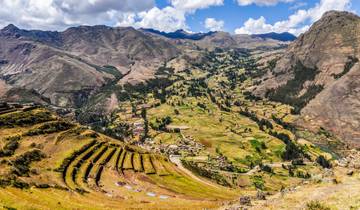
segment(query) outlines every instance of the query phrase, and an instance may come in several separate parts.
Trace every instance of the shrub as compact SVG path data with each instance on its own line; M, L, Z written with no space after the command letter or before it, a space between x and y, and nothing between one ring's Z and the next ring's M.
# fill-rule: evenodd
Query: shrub
M12 180L12 186L16 188L24 189L28 189L30 186L29 184L20 180L16 179L14 180Z
M305 161L301 158L297 158L299 159L295 159L291 161L291 164L295 166L298 165L305 165L304 162Z
M318 201L309 201L311 202L307 203L306 208L307 206L307 210L329 210L331 209Z
M254 185L256 189L264 190L265 186L264 183L265 185L264 179L263 181L262 176L253 176L252 179L253 185Z
M332 167L330 162L322 155L320 155L316 160L316 162L324 168L330 168Z
M268 165L266 165L260 164L260 169L265 172L272 173L273 173L273 169Z

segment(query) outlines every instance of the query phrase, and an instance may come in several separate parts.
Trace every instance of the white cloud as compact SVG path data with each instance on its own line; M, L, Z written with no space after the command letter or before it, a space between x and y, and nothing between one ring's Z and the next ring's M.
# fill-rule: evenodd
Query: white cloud
M194 11L198 9L203 9L207 8L211 6L218 6L223 5L224 1L225 0L170 0L170 1L174 8L186 11Z
M242 27L235 30L235 34L251 34L273 32L289 32L298 35L306 31L310 26L305 24L309 22L312 23L320 19L322 15L326 12L330 10L349 10L350 6L351 0L322 0L312 8L305 10L299 10L290 16L287 20L279 21L272 25L267 23L265 18L261 17L258 19L253 19L251 18L246 21Z
M170 5L161 9L155 6L155 0L62 0L0 0L0 28L8 24L12 23L22 28L30 29L55 30L62 30L70 26L83 25L96 25L101 24L123 26L128 26L152 28L167 32L179 29L188 29L186 22L186 16L193 13L197 10L215 6L222 5L225 0L168 0Z
M235 30L235 33L238 34L255 34L264 33L272 30L272 25L266 23L266 19L262 16L258 19L249 18L244 24L244 26Z
M153 28L162 31L169 32L174 31L178 29L187 29L186 22L185 13L172 7L169 6L162 9L160 9L156 7L153 8L148 11L139 13L136 17L140 20L133 23L132 26L139 28L141 27L144 28Z
M115 16L120 17L127 13L139 12L153 8L155 4L154 0L79 0L75 1L71 0L0 0L0 28L7 24L12 23L23 28L33 28L51 30L61 30L70 26L84 24L88 25L103 24L108 24L116 21L111 18Z
M302 1L295 3L293 6L289 7L289 10L295 10L299 9L308 5L308 3L304 2L300 2Z
M221 31L223 29L224 25L224 21L220 20L217 20L213 18L207 18L205 21L205 28L211 31Z
M120 0L122 1L116 0L76 0L78 1L70 0L53 0L55 6L68 13L74 14L75 13L95 14L112 10L123 12L134 11L142 11L150 8L155 5L155 0Z
M119 26L130 26L146 28L151 28L167 32L171 32L180 29L190 30L189 29L186 23L186 15L191 14L200 9L204 9L213 6L217 6L222 5L224 0L169 0L171 5L161 9L157 7L153 7L152 9L142 12L135 14L130 14L126 17L123 16L117 24ZM216 24L222 24L220 22Z
M277 4L281 2L283 2L287 3L295 1L296 0L237 0L238 4L241 6L245 6L249 5L254 4L261 6L272 6Z

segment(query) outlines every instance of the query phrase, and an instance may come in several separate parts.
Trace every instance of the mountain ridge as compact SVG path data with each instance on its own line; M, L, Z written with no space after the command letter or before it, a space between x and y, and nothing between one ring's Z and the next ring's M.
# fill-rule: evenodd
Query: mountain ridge
M360 43L360 17L354 14L347 12L331 11L324 14L320 20L314 23L308 31L300 36L297 40L290 44L284 56L277 61L275 67L263 79L262 84L257 87L255 92L259 95L266 96L270 99L279 101L289 103L295 106L297 112L301 112L304 120L299 123L311 129L322 127L350 142L359 145L360 141L360 135L358 131L360 124L359 112L360 96L356 90L360 85L358 81L360 69L359 61L360 55L360 49L358 43Z

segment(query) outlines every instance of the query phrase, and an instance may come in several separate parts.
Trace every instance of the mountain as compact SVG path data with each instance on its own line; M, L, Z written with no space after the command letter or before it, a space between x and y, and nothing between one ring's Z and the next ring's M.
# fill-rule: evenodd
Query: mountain
M264 39L272 39L280 41L289 42L287 41L292 41L296 40L297 37L296 36L292 34L287 32L282 33L278 33L272 32L271 33L261 34L255 34L251 36L254 37L258 37Z
M181 39L198 40L203 39L203 38L212 34L216 32L200 33L189 33L183 30L178 30L174 32L168 32L170 33L162 32L157 30L151 29L141 29L144 31L156 34L161 35L168 38L175 39Z
M2 98L13 101L23 100L29 102L33 101L41 103L50 104L60 107L78 108L84 105L92 95L103 92L103 89L117 89L121 86L127 84L134 85L145 82L156 77L157 70L165 64L170 61L177 70L183 70L188 68L188 63L201 59L204 49L227 48L235 49L240 48L249 49L262 48L267 50L286 46L286 43L271 39L255 38L248 36L233 36L224 32L215 32L191 34L181 30L171 33L165 33L150 29L136 29L129 27L87 26L73 27L61 32L54 31L22 30L11 24L0 30L0 84ZM110 103L110 97L107 93L105 98L101 97L103 102ZM102 103L100 107L107 107Z
M6 82L5 89L22 89L29 90L48 99L54 105L65 107L72 107L81 105L89 95L110 81L117 80L131 83L143 81L153 76L157 68L164 62L177 55L181 52L174 46L166 41L148 36L132 28L112 28L104 26L83 26L70 28L62 32L53 32L33 30L25 30L19 29L13 25L9 25L0 31L0 73L2 80ZM17 91L10 91L8 98L18 99L21 94ZM33 96L28 96L26 100L32 100Z
M360 79L360 65L359 61L360 55L360 19L357 15L347 12L330 11L324 14L320 20L313 24L309 31L300 36L297 40L290 44L285 54L279 60L275 60L276 63L268 74L259 81L260 85L255 88L255 93L261 96L265 96L270 99L290 104L295 106L295 112L300 112L303 118L299 123L304 126L310 129L325 129L356 145L360 145L360 135L359 131L360 123Z
M187 46L192 45L198 47L202 49L214 50L215 48L238 49L236 48L248 49L252 50L261 48L266 49L283 48L281 47L287 46L287 42L292 41L296 39L296 37L288 33L279 34L275 33L254 35L239 34L241 35L233 35L229 33L220 31L204 33L189 33L183 30L179 30L174 32L167 33L158 31L153 29L140 29L147 34L169 39L168 41L175 42L175 44L182 46Z

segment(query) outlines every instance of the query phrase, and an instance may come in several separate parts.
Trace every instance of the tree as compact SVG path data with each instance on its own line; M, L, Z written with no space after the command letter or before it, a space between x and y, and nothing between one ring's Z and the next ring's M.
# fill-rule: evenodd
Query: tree
M149 125L147 117L147 112L146 108L143 107L141 111L141 115L144 121L144 134L142 138L142 142L143 141L148 137L149 128Z

